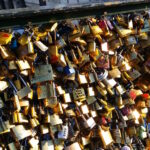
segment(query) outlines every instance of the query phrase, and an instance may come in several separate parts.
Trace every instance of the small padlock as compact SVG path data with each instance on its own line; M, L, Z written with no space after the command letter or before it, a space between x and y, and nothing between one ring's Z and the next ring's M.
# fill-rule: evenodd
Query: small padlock
M99 131L98 130L99 134L99 135L103 143L104 148L105 148L114 142L113 141L111 134L109 130L108 131L104 131L101 127L101 126L98 127Z

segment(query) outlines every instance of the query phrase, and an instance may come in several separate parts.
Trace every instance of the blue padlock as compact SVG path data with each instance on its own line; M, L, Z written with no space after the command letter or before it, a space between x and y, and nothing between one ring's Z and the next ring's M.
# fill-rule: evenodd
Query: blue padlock
M69 68L71 67L68 66L64 67L64 73L67 75L71 75L75 73L75 69L73 68Z

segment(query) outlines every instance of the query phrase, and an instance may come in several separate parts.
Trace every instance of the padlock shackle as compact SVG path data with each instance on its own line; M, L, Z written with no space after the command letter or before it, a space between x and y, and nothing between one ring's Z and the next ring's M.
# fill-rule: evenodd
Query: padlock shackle
M11 82L13 81L8 78L7 80L11 87L12 89L13 87L13 91L15 95L16 94L18 90L17 89L13 82Z
M16 76L20 79L24 86L27 86L27 84L19 73L15 73Z

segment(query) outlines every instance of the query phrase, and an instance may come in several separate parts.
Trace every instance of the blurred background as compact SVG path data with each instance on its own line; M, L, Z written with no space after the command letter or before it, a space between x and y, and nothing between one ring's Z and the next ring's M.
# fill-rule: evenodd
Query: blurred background
M31 7L35 7L44 6L49 8L62 7L69 7L71 5L89 4L97 3L101 3L102 5L105 4L110 4L108 5L119 3L126 3L131 2L146 1L144 0L0 0L0 7L1 11L3 9L13 9L20 8Z

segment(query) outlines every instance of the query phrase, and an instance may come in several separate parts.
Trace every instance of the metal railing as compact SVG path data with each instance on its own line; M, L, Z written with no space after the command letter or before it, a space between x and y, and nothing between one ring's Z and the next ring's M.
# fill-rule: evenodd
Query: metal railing
M32 7L45 6L51 9L57 6L62 7L69 7L70 5L74 5L91 4L98 3L104 5L109 5L107 4L111 5L121 3L135 2L139 2L148 1L146 0L0 0L0 9L11 9L15 8L13 9L28 7Z

